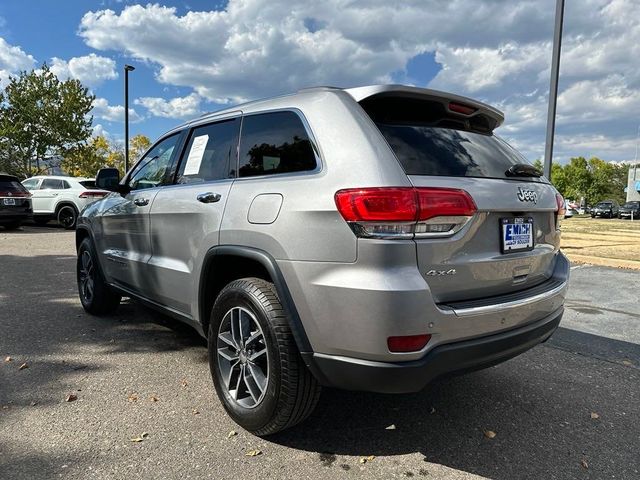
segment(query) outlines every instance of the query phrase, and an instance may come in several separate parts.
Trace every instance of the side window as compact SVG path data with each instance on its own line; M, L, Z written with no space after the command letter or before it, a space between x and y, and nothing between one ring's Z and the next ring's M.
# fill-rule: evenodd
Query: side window
M177 184L192 184L235 177L235 170L240 122L240 118L236 118L193 128L178 171Z
M245 177L296 172L312 170L316 168L316 159L312 145L301 119L293 112L283 111L245 116L243 120L241 139L239 163L239 177Z
M37 187L38 181L37 179L30 179L23 182L22 182L24 187L30 190L34 190Z
M63 180L62 181L62 188L65 189L70 189L71 187L71 186L67 181Z
M137 190L156 187L163 184L166 176L171 167L171 163L175 153L180 134L175 134L163 140L154 146L143 158L137 165L129 177L128 185L133 190Z
M44 179L41 186L41 189L52 189L59 190L63 188L62 181L63 180L53 179Z

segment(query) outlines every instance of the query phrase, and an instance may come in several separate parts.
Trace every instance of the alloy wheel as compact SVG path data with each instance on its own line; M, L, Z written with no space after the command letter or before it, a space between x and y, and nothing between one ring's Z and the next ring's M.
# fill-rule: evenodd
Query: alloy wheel
M81 266L79 274L80 278L80 289L82 296L86 303L91 303L94 296L95 272L93 260L89 251L86 250L82 252L81 259Z
M225 314L218 330L217 343L217 356L219 373L229 396L239 405L246 408L255 408L262 400L266 392L269 380L269 363L265 338L263 331L255 317L250 311L242 307L233 307Z

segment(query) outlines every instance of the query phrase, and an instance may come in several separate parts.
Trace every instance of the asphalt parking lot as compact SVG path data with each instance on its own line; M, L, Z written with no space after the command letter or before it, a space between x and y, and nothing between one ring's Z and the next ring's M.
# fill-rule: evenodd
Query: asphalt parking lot
M0 233L0 479L97 478L224 478L428 478L461 479L484 477L497 479L640 478L640 272L589 266L575 266L562 327L550 341L502 365L468 375L439 380L420 394L401 396L376 395L325 390L315 414L301 426L266 439L256 438L237 427L225 414L213 391L206 360L206 344L190 329L133 303L124 303L116 316L93 318L83 312L76 294L74 234L55 227L23 227L22 231ZM246 456L251 450L261 450L258 456ZM486 438L485 431L495 432L495 438Z

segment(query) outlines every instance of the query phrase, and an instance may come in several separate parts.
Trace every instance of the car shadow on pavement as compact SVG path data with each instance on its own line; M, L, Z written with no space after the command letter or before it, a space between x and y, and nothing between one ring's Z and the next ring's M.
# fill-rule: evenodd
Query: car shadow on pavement
M383 395L325 389L316 411L303 425L270 437L270 441L293 448L316 452L325 464L337 455L368 456L397 456L419 452L424 460L495 479L510 480L517 478L572 478L592 475L597 479L617 473L617 478L633 478L640 469L640 450L637 443L640 433L640 424L632 418L640 411L638 404L640 372L637 368L598 361L594 358L571 354L547 343L498 366L470 374L439 379L419 393L406 395ZM599 343L621 352L640 351L638 345L597 337ZM583 342L589 334L580 334Z

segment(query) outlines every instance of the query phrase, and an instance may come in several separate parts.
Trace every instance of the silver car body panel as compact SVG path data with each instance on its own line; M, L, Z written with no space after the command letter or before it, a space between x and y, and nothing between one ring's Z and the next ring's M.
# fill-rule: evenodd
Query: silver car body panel
M115 194L86 208L79 222L93 232L108 279L134 286L155 301L200 323L198 283L207 251L217 245L238 245L267 252L278 264L314 352L325 355L394 362L418 359L436 346L521 327L562 310L568 277L567 260L559 250L559 231L555 225L556 191L546 180L498 179L407 175L383 135L357 101L382 93L423 95L470 104L501 123L503 114L494 108L466 98L435 91L398 86L375 86L344 90L327 87L304 90L295 94L249 103L199 118L178 127L171 132L235 116L283 110L295 111L302 119L316 151L318 168L309 172L240 178L190 185L174 185L157 188L150 203L146 221L119 219L118 214L127 212L128 199ZM356 237L335 207L334 193L341 189L384 186L405 187L417 186L450 187L467 190L479 208L469 223L451 237L414 240L379 240ZM503 255L498 249L498 221L501 215L534 216L536 247L531 251ZM423 351L393 354L387 349L386 337L429 333L433 336ZM479 307L455 308L460 300L498 297L519 292L519 299ZM120 234L124 253L105 250L101 238ZM201 192L215 192L223 198L216 204L198 204L194 197ZM538 195L535 205L518 200L518 187L525 187ZM455 275L430 277L429 270L455 270ZM254 215L251 208L265 198L272 199ZM539 286L553 279L558 283L547 291L539 292Z

